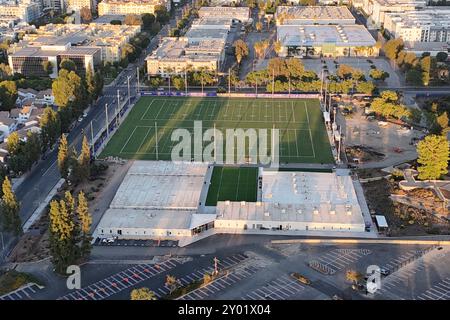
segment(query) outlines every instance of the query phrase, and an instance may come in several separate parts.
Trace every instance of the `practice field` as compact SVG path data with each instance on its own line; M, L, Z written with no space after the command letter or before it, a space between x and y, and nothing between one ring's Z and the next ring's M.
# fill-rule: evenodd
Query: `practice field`
M208 191L206 202L206 206L216 206L217 201L224 201L228 200L233 201L239 201L256 202L257 198L257 191L258 169L257 167L214 167L210 185Z
M196 98L174 97L143 97L138 101L105 148L100 157L115 156L126 159L155 160L171 160L172 148L180 142L172 140L172 133L175 129L184 128L194 137L194 121L202 121L203 132L214 127L219 130L226 136L226 129L245 129L253 128L260 133L258 129L268 129L266 138L258 141L260 148L263 141L270 151L273 137L271 128L279 129L279 154L281 163L333 163L333 157L323 121L318 99L257 99L235 98ZM195 156L192 138L191 156L193 161ZM203 143L203 148L212 143L208 141Z

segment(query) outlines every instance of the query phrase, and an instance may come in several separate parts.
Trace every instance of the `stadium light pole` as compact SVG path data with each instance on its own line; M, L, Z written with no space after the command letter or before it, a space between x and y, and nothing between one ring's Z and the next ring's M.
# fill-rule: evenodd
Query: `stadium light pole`
M109 133L109 129L108 126L109 128L108 113L108 105L106 102L105 107L105 114L106 130L106 135L107 137Z
M228 73L228 95L231 96L231 68L229 68Z
M272 69L272 99L274 96L274 80L275 82L274 77L274 69Z
M93 121L91 120L90 124L91 138L92 150L92 154L94 157L95 160L95 145L94 138L93 125Z
M130 99L130 76L127 76L128 93L128 106L129 108L131 104Z
M137 71L136 69L137 81L137 94L139 94L140 90L140 84L139 71L139 67L136 67Z
M188 90L187 74L187 69L185 65L185 96L187 96Z

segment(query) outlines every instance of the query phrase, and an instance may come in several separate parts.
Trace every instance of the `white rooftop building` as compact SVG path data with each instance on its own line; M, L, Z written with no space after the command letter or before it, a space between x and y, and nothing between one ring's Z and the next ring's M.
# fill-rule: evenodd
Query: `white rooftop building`
M319 231L341 231L364 232L365 224L352 181L350 176L346 173L282 172L262 171L262 198L260 202L253 203L224 201L217 204L217 217L215 223L215 229L217 233L241 230L265 230L298 231L314 230Z
M355 18L346 6L278 6L275 16L277 25L296 25L319 24L355 24Z

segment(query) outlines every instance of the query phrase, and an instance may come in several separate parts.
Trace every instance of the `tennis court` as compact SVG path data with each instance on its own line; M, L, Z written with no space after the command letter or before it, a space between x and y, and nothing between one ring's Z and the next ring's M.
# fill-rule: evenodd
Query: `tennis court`
M172 133L175 129L182 128L189 130L193 136L194 121L201 121L203 131L214 127L225 134L226 129L267 129L269 137L264 141L269 151L271 147L271 135L272 128L279 129L279 150L280 162L287 163L333 163L333 157L319 106L319 101L315 99L272 99L165 97L143 97L136 104L103 151L100 157L115 156L126 159L155 160L171 160L172 148L180 142L172 140ZM192 148L192 160L196 156L194 148ZM203 148L211 142L203 142Z

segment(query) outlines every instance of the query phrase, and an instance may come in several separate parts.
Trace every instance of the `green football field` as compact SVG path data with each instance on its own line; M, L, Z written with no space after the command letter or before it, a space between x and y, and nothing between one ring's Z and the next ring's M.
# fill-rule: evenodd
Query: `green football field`
M218 201L224 201L228 200L233 201L241 201L256 202L257 198L257 191L258 167L214 167L210 185L208 191L206 202L206 206L215 206Z
M115 156L126 159L155 160L171 160L172 148L180 142L172 140L172 132L178 128L188 129L193 137L194 121L202 121L203 132L208 129L214 127L222 132L226 136L226 129L268 129L265 141L268 150L271 149L273 137L271 128L279 129L279 154L281 163L330 163L334 161L317 99L266 99L234 98L154 97L143 97L136 104L102 152L100 157ZM194 146L190 154L195 157ZM203 147L207 146L210 142L203 142Z

